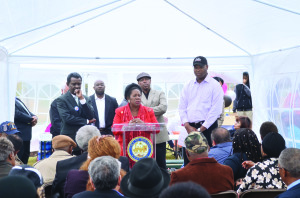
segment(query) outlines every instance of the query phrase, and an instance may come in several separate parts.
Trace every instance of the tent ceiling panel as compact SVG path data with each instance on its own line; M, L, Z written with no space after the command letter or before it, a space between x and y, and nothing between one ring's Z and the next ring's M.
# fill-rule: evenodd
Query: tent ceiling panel
M299 15L250 0L246 1L234 0L221 1L215 0L206 1L192 0L185 1L181 0L171 0L170 3L184 13L186 13L195 19L226 38L252 54L256 54L276 50L292 47L300 45L300 41L299 37L300 31L300 26L296 25L300 23L300 15ZM292 6L296 4L296 1L284 1L285 4ZM298 5L294 7L300 14L299 4L298 0Z
M141 1L136 1L128 5L83 24L18 52L13 55L61 56L76 57L152 57L187 57L196 56L200 54L207 56L237 56L246 55L246 53L219 37L189 18L183 15L163 1L157 0L143 0Z

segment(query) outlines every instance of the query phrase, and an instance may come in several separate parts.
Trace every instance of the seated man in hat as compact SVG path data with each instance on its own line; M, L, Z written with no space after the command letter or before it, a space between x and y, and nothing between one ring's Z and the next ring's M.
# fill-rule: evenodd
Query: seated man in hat
M77 146L75 142L69 137L65 135L57 135L59 136L55 136L52 140L52 148L54 149L54 153L48 158L40 161L34 164L34 168L35 168L40 171L44 179L45 185L51 185L55 177L56 169L56 165L58 161L64 160L73 157L71 154L72 153L72 149Z
M18 153L21 149L23 144L23 139L22 141L21 137L16 134L10 134L12 135L8 135L7 138L8 139L11 141L14 147L15 163L15 165L20 165L24 164L18 157L17 153L18 155Z
M18 134L19 136L20 131L19 131L14 123L14 122L7 121L2 123L1 122L0 129L0 137L7 137L9 135L14 134Z
M101 157L95 158L90 164L88 168L88 172L90 176L90 180L95 191L85 191L74 195L73 198L80 198L113 197L124 197L124 196L115 190L116 186L120 183L121 177L120 178L121 163L116 159L110 156L103 156Z
M11 141L4 137L0 137L0 178L4 177L8 175L13 166L15 166L14 148L12 143L11 142Z
M190 181L197 183L204 187L210 194L213 194L229 190L233 190L234 186L233 171L229 166L221 165L213 158L208 158L208 143L205 137L202 133L198 132L191 132L185 140L186 149L186 153L188 158L190 162L187 166L174 172L172 172L170 185L174 184L174 183Z

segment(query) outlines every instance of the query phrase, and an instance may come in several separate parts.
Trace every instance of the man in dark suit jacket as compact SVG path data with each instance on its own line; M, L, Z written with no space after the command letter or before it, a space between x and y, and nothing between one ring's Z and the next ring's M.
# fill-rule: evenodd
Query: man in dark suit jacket
M279 157L278 163L279 171L280 176L284 182L288 187L287 186L287 191L286 191L275 198L300 198L300 149L296 148L286 148L286 149L282 151Z
M26 106L20 99L16 98L15 101L15 111L14 122L17 127L17 129L21 132L20 135L23 141L23 145L21 149L18 154L19 159L25 164L27 164L29 158L30 152L30 141L32 137L32 127L36 125L38 120L37 116L30 112L28 108Z
M102 80L99 80L95 81L94 86L95 94L91 95L90 97L90 101L91 99L94 110L94 117L96 120L95 125L100 131L102 135L110 134L112 135L111 127L112 125L115 114L115 109L118 108L118 104L115 98L105 94L105 84Z
M52 134L52 138L58 135L60 135L61 127L61 123L62 121L59 115L59 113L57 107L57 99L56 99L51 103L50 108L49 114L51 123L50 132ZM61 90L61 95L65 94L69 89L70 88L66 85L64 85L64 86Z
M229 190L233 190L234 186L234 182L233 173L232 169L228 166L219 164L214 158L208 158L208 149L209 145L205 137L202 133L198 132L190 132L185 141L187 158L191 161L185 167L174 172L172 172L171 177L170 185L173 185L174 183L191 181L199 184L205 188L210 194L213 194Z
M95 189L95 191L85 191L74 195L73 198L94 198L103 197L116 198L120 198L124 197L123 195L115 190L114 190L119 183L120 185L120 167L121 169L119 162L114 158L110 156L103 156L95 159L90 163L88 172L91 178L91 181Z
M86 124L95 122L93 108L88 98L82 94L81 88L82 80L81 76L75 72L68 75L67 80L67 84L70 90L65 94L61 96L57 99L57 106L60 117L62 119L61 130L61 135L66 135L70 137L75 141L75 136L78 129ZM73 154L78 155L80 154L80 150L77 147L73 150Z

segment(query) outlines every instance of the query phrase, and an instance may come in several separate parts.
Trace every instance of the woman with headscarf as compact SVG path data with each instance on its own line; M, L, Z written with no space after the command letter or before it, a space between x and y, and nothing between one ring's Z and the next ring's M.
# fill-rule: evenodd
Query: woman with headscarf
M243 162L247 160L250 160L254 162L260 162L262 159L260 147L260 144L258 140L256 135L251 129L241 128L236 131L234 135L233 142L233 155L229 157L224 161L224 165L227 165L231 167L233 171L234 175L234 179L235 181L241 178L244 178L247 172L247 169L243 168L242 163Z
M117 124L127 124L127 123L135 125L135 124L152 123L158 123L154 114L153 109L142 105L141 102L142 90L138 84L132 83L127 86L125 90L125 94L124 95L128 102L128 104L122 107L117 108L113 123L113 128L118 128ZM151 141L150 133L140 130L142 131L126 132L125 144L128 145L131 140L136 137L140 136L145 137ZM123 136L120 127L120 131L115 131L114 134L116 139L119 143L121 147L121 155L123 155ZM130 158L129 161L131 168L135 162ZM156 131L157 134L160 131ZM147 156L150 157L152 156Z

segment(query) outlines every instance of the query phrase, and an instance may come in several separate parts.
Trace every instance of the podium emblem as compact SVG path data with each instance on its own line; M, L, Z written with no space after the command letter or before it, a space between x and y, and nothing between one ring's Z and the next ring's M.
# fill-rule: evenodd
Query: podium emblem
M133 138L129 143L127 148L127 152L129 156L132 160L136 162L141 159L144 158L148 158L152 156L153 152L153 146L150 140L147 138L140 136L139 137Z

